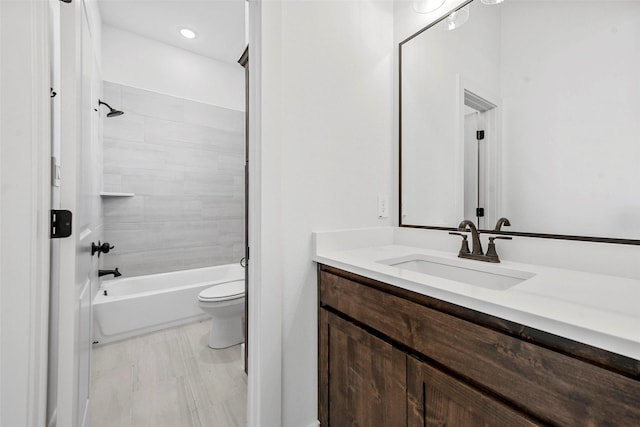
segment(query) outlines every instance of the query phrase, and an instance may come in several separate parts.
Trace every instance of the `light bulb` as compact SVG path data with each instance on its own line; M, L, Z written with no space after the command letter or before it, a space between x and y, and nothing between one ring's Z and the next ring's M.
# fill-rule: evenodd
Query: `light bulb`
M423 13L423 14L432 12L438 9L444 4L445 0L414 0L412 5L414 10L419 13Z
M453 12L437 24L438 29L447 31L448 30L453 30L458 28L468 21L469 17L469 7L468 5L464 7Z

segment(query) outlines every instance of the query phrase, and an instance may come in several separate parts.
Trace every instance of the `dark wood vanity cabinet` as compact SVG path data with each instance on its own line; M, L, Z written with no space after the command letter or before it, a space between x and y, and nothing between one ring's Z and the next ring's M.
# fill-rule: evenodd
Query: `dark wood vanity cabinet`
M463 382L443 373L429 364L421 361L411 356L407 356L407 402L408 406L407 425L412 427L437 426L510 427L528 427L540 425L527 418L515 410ZM405 425L402 420L397 424L388 425Z
M547 425L570 426L640 426L640 362L556 336L327 266L319 265L319 417L322 426L338 427L343 426L524 426Z
M331 397L331 409L324 414L324 425L339 426L389 426L406 424L406 403L405 392L406 370L406 355L401 350L325 310L321 310L321 321L326 333L322 337L327 350L326 357L332 362L325 365L326 375L330 380L326 385L326 395Z

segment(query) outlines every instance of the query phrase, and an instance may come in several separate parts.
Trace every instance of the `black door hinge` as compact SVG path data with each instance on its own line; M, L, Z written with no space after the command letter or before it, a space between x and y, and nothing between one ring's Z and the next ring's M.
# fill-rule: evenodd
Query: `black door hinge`
M72 232L72 212L67 210L51 210L51 227L50 238L65 238L71 236Z
M477 130L476 135L476 139L479 141L484 140L485 135L485 131L483 130Z

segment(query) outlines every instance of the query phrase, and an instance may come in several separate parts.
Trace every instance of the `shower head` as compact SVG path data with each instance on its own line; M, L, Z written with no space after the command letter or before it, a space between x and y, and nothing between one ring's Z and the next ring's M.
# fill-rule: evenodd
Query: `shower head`
M124 112L119 110L113 110L108 113L107 112L107 117L116 117L124 114Z
M108 107L110 111L107 113L107 117L116 117L124 114L124 112L113 108L108 104L100 100L99 101L99 105L104 105Z

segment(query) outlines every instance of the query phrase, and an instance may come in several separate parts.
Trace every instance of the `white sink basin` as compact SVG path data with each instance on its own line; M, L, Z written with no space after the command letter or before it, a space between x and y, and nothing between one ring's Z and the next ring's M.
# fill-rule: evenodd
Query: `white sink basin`
M418 254L378 261L379 263L415 272L494 290L506 290L535 276L534 273L509 269L493 264L484 264L480 261L473 261L458 259L448 259Z

